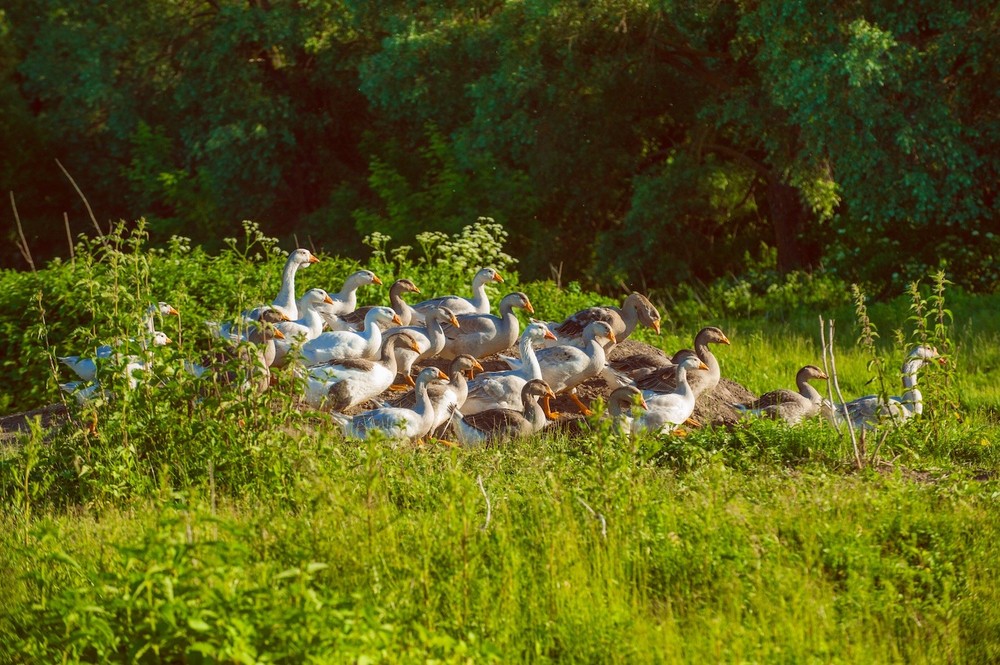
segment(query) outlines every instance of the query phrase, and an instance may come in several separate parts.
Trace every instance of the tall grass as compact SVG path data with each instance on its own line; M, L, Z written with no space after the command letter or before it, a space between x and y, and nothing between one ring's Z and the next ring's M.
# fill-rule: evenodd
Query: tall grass
M200 320L225 318L273 296L284 255L252 225L220 255L209 257L178 239L160 253L146 250L142 227L119 230L105 242L81 241L75 264L54 263L36 275L0 274L0 324L20 346L2 351L8 380L0 395L6 410L47 403L56 397L52 355L140 333L146 303L166 299L182 310L177 345L155 350L156 378L127 391L119 378L111 395L83 408L70 404L71 421L55 432L35 428L0 448L0 662L548 662L840 661L989 662L1000 659L1000 601L995 580L1000 554L996 508L1000 446L995 373L1000 322L988 311L996 296L943 295L935 284L918 285L908 299L866 308L884 337L867 350L855 345L850 301L837 296L768 319L734 317L731 311L680 321L710 298L665 310L673 324L660 338L640 330L641 338L671 350L687 345L702 325L720 324L734 343L717 351L723 373L757 392L792 386L796 370L821 358L816 314L838 317L838 371L846 396L871 393L871 357L883 358L890 384L910 342L922 334L950 338L953 375L929 370L921 385L949 385L957 405L891 431L870 467L854 469L849 441L819 421L791 429L769 421L693 431L687 436L620 437L603 423L580 435L546 434L498 449L470 450L344 442L322 415L300 410L287 375L265 395L246 395L236 386L195 380L181 371L182 359L212 347ZM473 243L462 235L398 253L377 237L371 266L385 282L409 276L427 293L467 292L472 270L453 271ZM598 299L573 285L520 284L507 263L503 290L525 289L543 318L556 320ZM299 290L316 285L333 291L356 264L325 257L298 277ZM934 329L942 307L953 311L955 325ZM803 282L769 296L790 304ZM359 293L364 302L383 302L384 290ZM495 245L487 261L505 262Z

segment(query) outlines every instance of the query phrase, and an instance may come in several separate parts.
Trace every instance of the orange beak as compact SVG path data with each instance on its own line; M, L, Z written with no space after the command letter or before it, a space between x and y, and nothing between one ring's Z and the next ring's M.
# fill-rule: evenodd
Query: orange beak
M334 302L331 297L327 294L324 299L324 303L329 304L334 304Z
M503 277L498 273L494 273L493 280L494 281L498 282L503 283L504 281Z
M420 294L421 292L419 288L414 285L413 285L411 289L410 290L415 293Z
M168 344L172 343L172 341L169 337L165 337L167 345Z
M275 329L277 330L274 330L274 337L277 339L285 339L285 335L279 330Z
M555 340L557 339L555 335L549 330L547 328L544 335L543 334L543 339L548 339Z
M179 316L179 313L177 309L176 309L172 306L168 306L168 311L166 312L170 315Z
M456 317L452 316L450 320L451 325L452 325L457 328L460 328L460 325Z
M448 377L443 371L439 370L438 369L438 373L437 378L440 379L446 380L449 378Z
M376 276L372 276L372 282L373 284L382 285L383 283L381 279Z
M707 370L709 369L707 365L704 362L700 362L698 369L703 370Z
M614 343L617 344L617 339L615 334L612 330L609 335L609 339Z
M402 325L401 318L397 315L399 314L394 314L392 321L394 323L398 325Z
M721 343L728 345L730 345L731 344L729 339L724 335L721 341Z
M534 313L534 309L530 301L525 300L525 308L528 313L532 314Z
M319 262L318 258L311 254L308 260L310 264L314 263Z
M644 410L648 410L648 406L645 400L640 396L639 402L638 402L637 406L642 409Z
M660 322L659 320L655 320L651 323L653 328L657 334L660 334Z
M286 314L279 312L281 322L282 321L291 321L291 320Z
M414 351L418 353L420 353L420 348L416 341L414 341L411 337L410 339L409 348Z

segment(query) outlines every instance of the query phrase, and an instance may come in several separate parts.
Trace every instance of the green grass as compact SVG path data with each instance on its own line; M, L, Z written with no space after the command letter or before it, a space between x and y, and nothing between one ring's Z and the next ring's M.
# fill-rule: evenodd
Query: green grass
M324 418L301 412L283 395L292 389L286 375L268 396L249 398L228 388L201 392L183 375L72 412L73 421L57 432L35 431L0 447L0 662L693 662L996 662L1000 657L1000 527L995 506L1000 492L1000 400L995 383L1000 325L996 296L955 294L950 366L922 374L928 416L890 433L862 470L855 469L850 441L819 421L791 429L770 422L692 431L688 437L623 438L604 426L574 438L551 433L499 449L469 450L343 442ZM166 348L158 357L164 377L208 337L193 322L237 311L272 290L280 255L259 262L234 252L212 257L177 247L158 256L123 242L118 254L100 248L79 252L76 265L55 264L38 275L0 274L0 325L19 341L22 356L6 355L5 410L52 401L55 380L48 363L49 348L135 331L143 301L182 295L184 349ZM837 363L845 395L870 394L868 354L856 346L852 310L839 300L790 308L796 292L780 291L782 315L737 316L726 310L680 324L679 305L662 336L637 335L670 351L689 344L701 325L720 324L733 343L716 351L724 374L758 392L791 385L802 364L821 364L817 314L838 319ZM505 269L506 288L526 290L543 318L557 319L597 298L574 287L560 291L550 283L518 284L516 273ZM386 282L412 272L427 292L466 290L465 277L452 275L426 263L387 262L372 266ZM894 327L907 328L907 303L896 301L870 308L892 381L904 351L890 342ZM302 275L300 289L341 280L355 265L327 258ZM45 310L44 325L31 304L40 292ZM83 427L94 414L98 434Z

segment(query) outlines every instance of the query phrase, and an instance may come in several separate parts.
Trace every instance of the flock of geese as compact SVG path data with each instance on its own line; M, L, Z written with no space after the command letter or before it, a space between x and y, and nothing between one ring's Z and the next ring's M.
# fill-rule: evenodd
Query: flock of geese
M290 254L283 270L280 291L271 303L246 312L233 324L208 323L215 335L231 344L239 358L254 369L243 382L244 389L266 390L272 368L289 367L301 387L301 398L309 406L326 411L347 437L361 439L376 435L394 441L420 441L430 436L471 446L533 435L561 416L550 407L556 395L567 394L581 414L592 415L576 391L583 383L599 377L612 389L606 403L619 432L684 432L682 425L699 425L692 417L698 398L711 392L720 382L720 366L709 345L731 343L719 327L705 327L695 337L693 349L680 350L669 359L639 351L611 361L609 352L641 325L660 333L660 315L647 297L633 292L620 307L598 306L581 310L560 323L532 319L522 332L515 310L535 313L527 295L516 291L503 296L494 316L485 285L505 281L494 268L482 268L473 277L471 298L449 295L409 304L403 295L421 293L411 280L399 279L389 288L389 306L357 307L357 289L383 282L368 269L350 274L337 294L314 288L295 299L295 273L319 260L307 249L297 249ZM809 364L796 373L797 390L774 390L747 404L732 404L740 413L781 419L792 425L821 413L835 425L848 420L858 429L873 429L888 420L900 421L922 412L922 397L917 386L917 372L924 363L943 360L932 346L917 346L902 367L904 395L887 399L872 395L834 406L809 381L828 379L821 369ZM111 346L98 347L95 358L60 357L81 379L61 386L82 402L103 393L99 381L102 363L114 358L123 367L133 389L152 363L151 348L171 343L167 335L155 329L157 321L178 311L162 301L146 311L146 337L136 341L145 355L128 355ZM217 371L212 365L185 362L185 369L200 379ZM481 361L489 358L499 370L485 372ZM518 356L502 355L515 344ZM358 410L374 400L376 408Z

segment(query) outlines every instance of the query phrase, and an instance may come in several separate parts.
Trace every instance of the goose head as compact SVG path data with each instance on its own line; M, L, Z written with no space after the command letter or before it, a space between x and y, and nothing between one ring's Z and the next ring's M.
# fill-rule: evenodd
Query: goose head
M433 383L442 383L447 382L448 376L443 372L437 368L433 367L427 367L420 371L416 380L416 389L418 393L423 385L425 387Z
M456 316L452 310L446 307L433 307L425 318L434 320L442 324L450 324L456 328L460 328L459 322Z
M700 330L695 340L695 346L712 343L730 345L730 341L720 328L713 326L709 326Z
M390 292L395 292L400 293L404 292L421 293L419 289L411 280L403 278L396 280L390 288Z
M325 290L318 288L313 288L306 292L301 299L301 303L300 308L315 308L323 304L334 304L333 300Z
M539 341L544 339L557 340L556 336L552 333L547 324L541 321L532 320L524 330L522 334L532 341Z
M596 341L603 347L606 340L612 343L617 343L617 339L613 330L609 324L603 321L592 321L584 330L583 339L588 342L592 340Z
M815 379L825 380L829 378L827 374L822 370L814 365L808 365L801 368L796 375L796 382L799 383Z
M375 275L372 271L363 269L352 273L345 281L345 287L355 288L373 284L378 285L382 285L382 280Z
M483 367L474 357L469 354L460 354L453 359L449 367L449 372L453 377L456 373L465 372L469 379L473 378L475 370L484 371Z
M473 282L474 288L492 282L497 282L502 283L505 281L498 271L493 268L488 267L478 271L475 276Z
M654 329L658 335L660 332L660 322L661 318L659 312L647 297L637 292L633 292L626 299L622 309L630 308L634 309L640 323L646 327Z
M554 400L555 395L547 383L541 379L532 379L525 384L521 392L522 402L535 401L542 397L547 397Z
M293 251L289 256L288 263L295 264L300 268L306 267L319 261L308 249L300 248Z
M505 308L509 309L516 308L514 307L525 309L529 314L534 313L534 309L527 295L521 292L514 292L505 296L500 302L500 308L502 312Z
M164 333L159 331L157 331L152 334L151 341L152 345L158 347L166 346L173 341Z
M179 311L169 304L161 301L155 304L151 304L147 309L147 314L152 315L158 312L162 316L179 316Z
M612 414L616 416L625 413L629 413L633 407L644 410L648 410L648 406L645 401L640 390L634 386L624 386L618 388L611 393L608 399L609 408Z
M366 314L365 318L366 326L373 323L379 323L401 325L402 323L400 318L396 312L389 307L374 307Z

